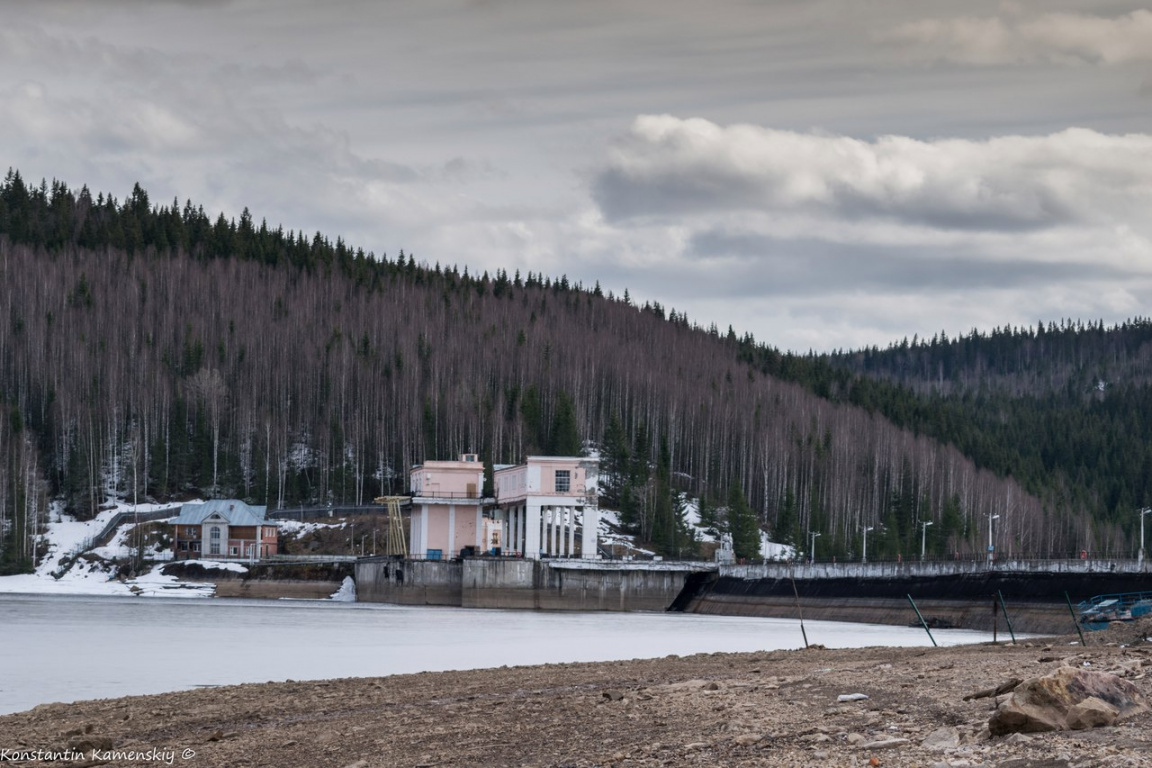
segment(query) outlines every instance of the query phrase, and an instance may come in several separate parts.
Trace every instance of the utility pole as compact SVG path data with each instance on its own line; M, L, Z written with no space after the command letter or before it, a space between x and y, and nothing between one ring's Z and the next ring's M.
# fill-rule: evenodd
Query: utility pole
M922 532L922 544L920 556L920 560L922 563L925 559L926 547L926 528L934 524L932 521L921 522Z
M810 553L810 564L814 564L815 558L815 539L821 535L821 533L813 531L810 531L809 534L811 540Z
M991 565L994 561L993 527L993 521L1000 518L1000 514L994 514L996 515L989 514L988 519L988 561Z
M863 527L863 533L862 564L866 564L867 560L867 536L869 532L874 530L874 527Z
M133 564L133 570L135 576L142 569L143 557L143 543L141 535L139 516L137 501L137 460L136 451L137 443L134 439L133 446L133 514L134 520L133 533L136 545L135 550L135 561Z
M1142 570L1145 556L1145 525L1144 518L1150 513L1152 513L1152 508L1145 508L1140 511L1140 546L1138 556L1138 566L1140 570Z

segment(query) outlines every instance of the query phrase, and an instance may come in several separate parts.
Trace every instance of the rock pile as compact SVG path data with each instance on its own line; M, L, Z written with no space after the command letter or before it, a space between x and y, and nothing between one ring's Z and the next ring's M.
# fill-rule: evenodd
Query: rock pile
M1113 674L1069 667L1061 667L1053 673L1027 680L1014 688L999 705L989 724L989 731L994 736L1017 732L1040 732L1058 730L1076 730L1113 725L1118 719L1149 710L1148 706L1134 684Z

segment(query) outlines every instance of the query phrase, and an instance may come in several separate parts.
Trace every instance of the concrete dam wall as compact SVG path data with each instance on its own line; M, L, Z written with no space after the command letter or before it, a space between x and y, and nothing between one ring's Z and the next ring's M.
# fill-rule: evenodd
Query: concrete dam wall
M906 598L910 593L928 622L968 629L1007 631L1006 620L993 612L993 597L1002 593L1014 630L1025 633L1068 634L1076 630L1063 595L1066 591L1074 603L1097 594L1152 589L1152 578L1129 563L1101 561L1060 561L1017 563L915 563L783 565L723 565L717 574L693 578L674 606L674 610L707 614L797 618L793 581L805 618L909 625L917 619Z
M1063 597L1066 591L1074 603L1104 593L1152 590L1151 575L1128 561L1078 561L927 563L718 565L706 563L471 558L460 561L419 561L364 558L355 563L358 599L370 602L486 608L606 611L669 610L703 614L797 618L794 583L805 619L907 625L918 620L906 597L910 593L931 625L1006 632L1005 616L993 611L994 596L1002 594L1015 632L1068 635L1076 630Z
M356 562L357 597L362 601L414 605L444 605L481 608L606 611L665 611L683 591L688 575L716 566L700 563L665 563L568 560L542 560L471 558L460 561L416 561L369 558Z

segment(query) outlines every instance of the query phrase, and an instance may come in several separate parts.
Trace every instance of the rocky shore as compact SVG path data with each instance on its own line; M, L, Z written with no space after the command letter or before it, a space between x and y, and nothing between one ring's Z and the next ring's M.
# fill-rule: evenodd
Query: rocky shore
M1127 628L1093 635L1087 648L1072 644L1073 638L1009 645L922 649L807 650L417 674L393 677L248 685L70 704L52 704L0 718L0 749L19 759L71 751L67 765L294 766L374 767L505 766L996 766L1003 768L1152 765L1152 717L1145 711L1103 728L992 736L987 725L998 703L1011 694L994 692L1011 681L1046 675L1062 667L1113 673L1149 696L1152 647L1140 630Z

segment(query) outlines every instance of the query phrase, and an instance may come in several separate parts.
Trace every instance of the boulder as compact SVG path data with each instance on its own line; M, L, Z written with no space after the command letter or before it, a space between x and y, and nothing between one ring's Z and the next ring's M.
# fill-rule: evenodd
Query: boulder
M1027 680L1020 684L1006 701L1000 704L988 724L990 734L997 735L1018 732L1034 732L1090 728L1113 724L1116 720L1147 710L1148 706L1133 684L1112 674L1067 667L1062 667L1051 674Z
M960 741L960 734L956 728L948 726L944 726L933 731L926 736L921 742L921 746L928 751L941 751L958 748Z
M1067 727L1072 730L1080 730L1111 725L1115 723L1119 713L1116 707L1096 697L1090 697L1070 708L1066 719Z

